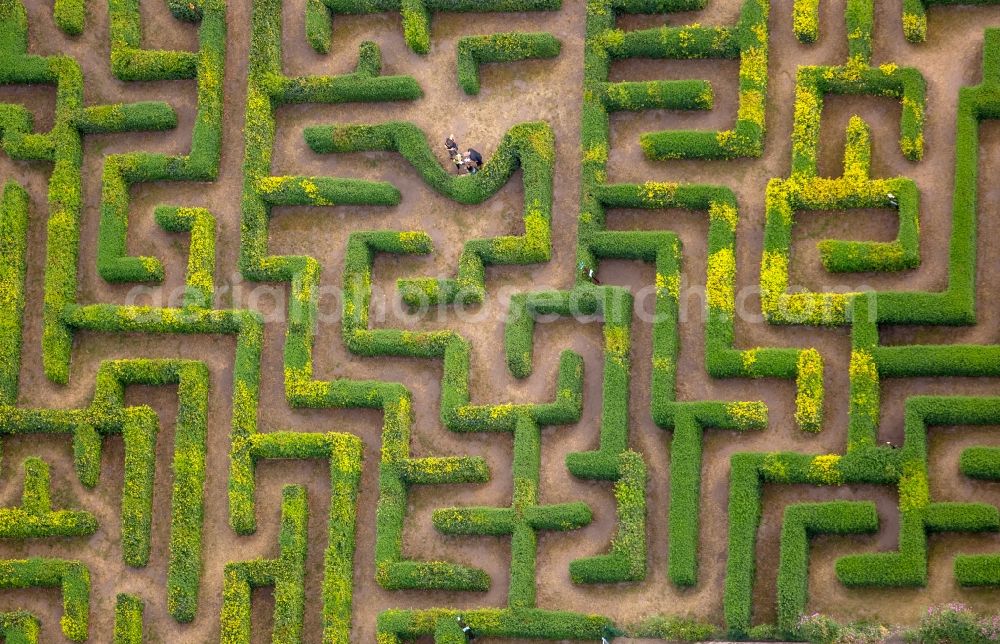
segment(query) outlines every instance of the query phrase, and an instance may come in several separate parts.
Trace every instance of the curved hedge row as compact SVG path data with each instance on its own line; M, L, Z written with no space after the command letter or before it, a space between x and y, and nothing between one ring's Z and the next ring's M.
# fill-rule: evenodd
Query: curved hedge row
M465 304L481 303L485 295L485 267L489 265L524 264L547 261L551 254L551 232L554 150L554 141L551 127L542 121L517 124L503 138L493 156L476 175L455 176L443 168L431 149L423 132L413 124L402 122L390 122L378 125L359 125L310 127L305 130L306 143L317 153L340 153L377 150L398 152L417 169L426 183L441 194L462 204L479 204L497 193L519 167L523 170L525 234L467 241L461 255L457 279L415 278L400 280L398 285L404 302L413 307L458 302ZM379 204L373 193L363 203Z

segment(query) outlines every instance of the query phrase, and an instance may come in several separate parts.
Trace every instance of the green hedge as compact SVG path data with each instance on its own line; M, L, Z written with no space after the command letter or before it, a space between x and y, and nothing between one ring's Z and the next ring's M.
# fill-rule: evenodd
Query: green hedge
M167 607L176 619L189 622L195 615L201 574L201 540L205 470L205 440L207 425L208 373L203 363L180 360L136 360L105 361L98 370L93 402L86 408L71 410L36 410L10 409L0 415L0 435L19 435L41 432L66 433L72 435L75 467L81 482L92 488L99 479L103 436L122 434L125 447L125 478L122 497L122 557L131 566L145 566L149 560L152 513L152 487L156 457L157 416L147 406L126 407L124 392L128 384L178 385L178 413L174 447L167 590ZM23 536L86 535L96 531L96 521L89 513L63 510L51 511L48 498L47 465L31 458L26 464L26 489L21 508L6 508L8 529Z
M724 159L761 156L763 148L767 86L768 33L767 24L770 3L760 0L744 0L736 27L673 26L628 32L612 31L605 33L604 40L609 55L616 58L629 58L633 57L683 59L696 58L739 59L739 103L736 123L732 129L718 132L698 131L662 131L642 134L640 141L644 153L651 159L679 159L683 158ZM648 107L659 107L652 100Z
M570 565L570 576L574 583L584 584L601 583L619 583L625 581L642 581L647 575L647 550L646 527L647 510L646 495L647 473L642 457L638 453L629 451L619 455L618 471L619 477L614 486L614 491L618 516L618 529L612 540L610 553L572 561Z
M220 627L221 641L230 644L251 642L251 591L255 588L273 586L275 603L272 634L272 642L301 642L305 603L304 585L306 552L308 541L308 507L303 486L287 485L282 490L281 525L278 539L279 555L277 559L260 559L244 562L227 564L224 573L224 585Z
M322 0L306 0L305 15L305 21L306 37L309 43L316 52L322 54L328 54L332 43L332 31L331 16Z
M490 265L535 263L549 260L551 253L551 222L553 198L554 141L551 126L542 122L523 123L513 127L503 138L493 156L475 176L456 176L443 168L428 144L425 134L412 123L391 122L378 125L322 126L306 128L305 139L312 150L319 153L341 153L376 150L399 152L414 166L428 185L441 194L462 204L479 204L497 193L519 167L523 170L525 235L468 240L460 257L457 279L418 278L400 280L399 287L404 302L414 307L446 303L480 303L485 295L485 267ZM374 196L366 203L381 204Z
M30 457L24 461L25 478L21 506L0 508L0 537L11 539L90 536L96 532L98 525L94 516L90 512L67 510L51 510L49 467L46 462L36 457Z
M115 616L113 638L113 644L143 644L143 615L145 607L143 600L136 596L120 593L116 599Z
M21 361L23 315L25 303L26 254L28 217L28 196L26 191L17 184L10 182L4 186L2 201L0 205L0 405L16 405Z
M550 11L559 9L562 5L562 0L357 0L322 0L333 16L340 14L357 15L394 11L401 12L404 40L413 52L426 55L430 50L431 30L431 21L434 13L443 12L506 12L529 11ZM313 20L318 21L318 10L315 10Z
M72 36L77 36L81 34L85 25L86 13L85 0L55 0L53 7L53 17L57 26L66 34Z
M380 613L377 621L379 642L395 643L435 634L440 625L454 622L459 614L479 637L499 638L522 638L556 640L599 640L603 630L612 625L609 619L600 616L558 611L548 611L537 609L506 609L489 608L464 611L457 611L445 609L413 610L387 610Z
M142 36L138 0L112 0L109 7L111 23L112 68L121 80L155 81L197 78L197 108L190 154L178 156L141 153L108 155L104 165L98 247L98 269L103 278L111 282L162 281L163 265L156 257L128 257L126 246L130 187L136 183L156 181L213 181L217 177L221 154L222 100L226 35L226 9L223 0L211 0L198 5L199 10L187 18L200 21L199 51L195 53L140 49ZM110 106L97 111L87 108L82 130L99 132L144 129L163 129L176 126L176 117L167 105L138 104L133 106Z
M488 35L459 38L457 48L458 83L467 95L477 95L480 90L480 79L479 68L481 64L492 63L513 62L531 59L545 59L557 57L561 50L561 42L549 33L527 33L506 32Z
M30 588L39 587L57 587L61 589L63 613L60 622L63 635L68 639L75 642L82 642L88 640L89 630L89 612L90 578L88 569L81 562L58 559L42 558L33 558L21 560L0 560L0 589Z
M190 246L187 270L185 278L185 292L182 304L183 308L194 307L212 307L214 291L215 253L216 219L206 208L183 208L164 206L158 206L154 212L157 223L165 230L172 232L191 232Z
M984 480L1000 480L1000 449L992 447L975 447L966 449L961 453L959 462L960 470L963 474L972 478Z
M662 80L660 81L629 81L606 83L604 87L603 103L609 112L624 111L640 111L652 109L705 110L712 109L714 102L714 93L710 81L698 80Z
M6 613L0 613L0 633L6 644L38 644L41 629L40 620L32 614L25 611L15 611Z
M777 585L777 601L778 627L788 634L795 634L808 603L809 561L809 537L818 534L841 534L872 533L878 530L878 516L874 502L835 501L823 503L794 504L785 508L780 541L780 555Z

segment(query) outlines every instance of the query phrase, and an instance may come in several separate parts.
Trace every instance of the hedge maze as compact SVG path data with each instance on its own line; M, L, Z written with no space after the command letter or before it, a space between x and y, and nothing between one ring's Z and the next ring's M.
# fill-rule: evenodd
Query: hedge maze
M62 493L61 463L36 454L3 466L0 515L0 637L4 642L105 641L357 642L360 619L380 644L465 642L457 615L486 641L518 639L596 641L610 629L653 638L809 638L811 540L822 535L869 535L899 523L894 549L845 554L833 566L837 582L850 590L928 587L931 534L1000 534L997 505L934 498L928 433L938 426L1000 426L1000 396L915 395L905 398L902 444L887 444L882 399L889 378L1000 378L1000 344L885 343L886 327L965 327L977 324L981 124L1000 117L1000 29L984 28L980 81L958 93L946 284L942 290L805 290L795 282L793 231L801 212L831 217L856 209L894 210L899 230L891 241L818 240L818 256L826 274L907 274L935 259L920 234L921 202L915 178L883 175L873 153L874 126L857 114L847 120L839 177L819 172L824 102L831 95L886 97L900 104L898 152L914 169L924 162L929 80L920 69L877 57L874 0L845 0L846 59L835 65L796 65L788 166L761 186L759 284L761 324L841 334L851 351L846 375L847 427L835 427L826 392L837 381L819 345L750 346L741 336L737 270L749 208L735 166L758 161L782 141L767 131L777 97L769 96L773 25L786 20L800 46L815 47L824 39L818 0L795 0L791 12L772 13L769 0L739 0L734 22L706 26L685 22L706 0L249 0L238 28L227 0L168 0L155 8L196 33L195 51L154 49L141 0L107 0L107 68L123 92L183 81L195 88L186 152L103 152L103 142L137 132L171 132L187 122L167 100L109 103L84 89L96 73L69 54L42 54L28 17L42 15L70 40L104 28L85 0L58 0L42 13L25 0L0 0L0 85L50 87L56 95L50 129L40 132L28 104L0 102L0 146L16 168L46 169L47 197L39 201L18 176L4 177L0 210L0 438L29 447L44 434L64 442L69 471L90 495L111 494L120 523L110 527L91 497ZM282 253L271 224L288 209L397 214L409 207L401 183L339 171L358 159L391 159L416 177L412 183L455 206L480 206L515 188L514 234L464 235L456 265L435 276L420 268L396 281L390 295L409 311L468 312L496 301L498 266L538 272L569 255L557 287L518 289L491 339L509 377L555 373L548 400L527 403L476 383L476 348L484 338L450 326L407 328L376 320L379 261L394 257L402 264L443 251L435 212L420 227L374 226L336 230L343 268L312 255ZM556 126L543 119L516 121L497 135L479 173L455 174L425 122L377 115L412 109L438 90L410 72L447 48L454 93L476 102L482 65L541 59L554 66L580 44L579 158L562 160ZM463 490L497 480L496 468L482 454L419 455L415 388L387 377L356 377L351 364L427 364L440 397L434 432L511 436L509 497L493 504L443 503L427 514L442 544L500 542L510 552L502 581L485 564L411 553L415 489ZM777 414L754 394L719 399L684 388L685 248L671 218L682 212L705 223L703 369L710 379L793 383L792 414ZM663 129L618 136L617 113L713 110L720 106L712 81L695 79L619 80L614 68L648 60L735 60L739 70L734 122L727 130ZM150 209L157 227L186 243L182 296L167 306L92 300L86 277L126 286L168 284L175 268L161 257L133 252L145 183L181 194ZM706 431L768 437L785 422L807 441L843 434L839 450L745 449L725 456L728 496L723 507L705 496ZM608 540L564 565L559 584L600 593L603 601L552 606L539 598L546 534L577 535L603 518L611 527ZM618 593L651 582L654 561L665 561L668 591L681 598L714 583L705 566L718 566L716 605L692 617L660 601L655 628L619 618ZM579 13L579 42L536 29L439 36L436 14L556 14ZM583 317L602 330L597 361L561 346L556 369L537 369L535 345L540 325ZM803 485L858 490L859 497L792 503L781 509L777 561L759 560L767 490ZM607 496L606 509L579 499L554 501L542 446L578 426L591 429L590 449L568 451L558 475ZM258 465L274 460L287 472L316 459L324 463L325 524L306 485L283 482L279 508L260 503ZM226 337L235 348L221 376L207 359L163 357L136 338ZM227 248L240 280L288 293L280 324L242 299L220 297ZM291 133L298 153L333 175L278 174L284 116L297 104L330 108ZM1000 553L953 553L955 593L1000 588ZM369 15L388 15L404 48L393 49L373 38L348 51L337 43L338 23ZM87 562L69 556L111 531L114 556L143 579L92 582ZM323 410L326 430L271 426L264 403L271 366L280 375L282 401L291 411ZM649 373L649 417L670 465L659 473L637 439L632 380ZM591 278L621 259L650 267L653 320L641 320L633 287ZM37 371L57 386L88 382L84 404L27 405L23 375ZM934 38L932 6L967 3L905 0L897 28L915 51ZM974 482L1000 481L1000 445L963 448L956 474ZM351 62L345 74L296 74L285 50L294 37L323 61ZM154 406L130 402L129 389L166 390L178 407L170 446ZM90 374L70 364L94 337L120 338L130 357L101 356ZM53 625L13 599L46 587L61 598L61 620ZM229 211L197 203L200 191L226 180L225 165L239 168ZM725 517L725 562L706 561L705 511ZM363 437L338 425L346 410L373 410L381 429ZM636 149L648 181L618 181L617 147ZM340 290L336 334L322 334L321 293L332 284ZM332 341L352 356L325 379L314 358ZM691 162L711 169L712 183L664 180ZM653 226L624 231L612 221L621 210L643 211ZM224 479L226 517L210 516L211 476ZM273 323L281 326L280 365L266 364L265 338ZM88 194L84 156L96 153L101 167L97 194ZM874 486L899 499L893 515L863 495ZM225 381L228 419L211 411L212 388ZM762 609L761 568L777 570L776 587ZM566 167L579 174L579 193L558 198ZM90 605L111 587L114 614L94 615ZM599 383L598 413L585 414L589 382ZM666 17L666 25L625 27L642 16ZM35 249L30 230L43 220L45 246ZM575 220L575 251L557 246ZM211 454L212 437L222 433L229 453ZM24 359L30 342L40 344L40 365ZM302 33L286 33L292 9L301 20ZM41 298L38 325L28 324L35 294ZM242 137L225 134L242 109ZM367 531L363 493L376 500ZM246 60L245 79L226 67L233 60ZM662 481L667 508L650 502ZM205 545L226 540L242 545L216 551ZM499 585L507 597L480 601ZM649 536L664 522L666 541Z

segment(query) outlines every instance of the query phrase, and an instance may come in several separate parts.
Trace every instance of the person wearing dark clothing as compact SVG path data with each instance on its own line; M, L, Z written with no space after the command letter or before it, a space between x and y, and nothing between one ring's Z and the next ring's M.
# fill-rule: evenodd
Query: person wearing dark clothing
M476 174L483 165L483 157L479 152L469 147L466 154L466 167L470 174Z
M466 638L466 641L469 642L473 641L476 637L470 626L464 622L461 615L456 616L456 620L459 626Z
M458 152L458 146L456 142L453 134L448 136L445 142L445 146L449 153L449 156L453 156L454 154Z

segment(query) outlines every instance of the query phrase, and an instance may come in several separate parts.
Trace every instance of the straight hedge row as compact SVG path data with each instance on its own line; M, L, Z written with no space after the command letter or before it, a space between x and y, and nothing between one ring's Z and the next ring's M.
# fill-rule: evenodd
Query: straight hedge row
M321 0L331 15L360 15L384 12L401 12L404 40L413 52L426 55L430 49L432 15L439 12L494 12L549 11L558 10L562 5L562 0L359 0ZM317 23L321 18L318 8L311 11L315 31L320 28ZM322 52L321 48L314 43L314 48ZM318 44L325 44L320 37Z

